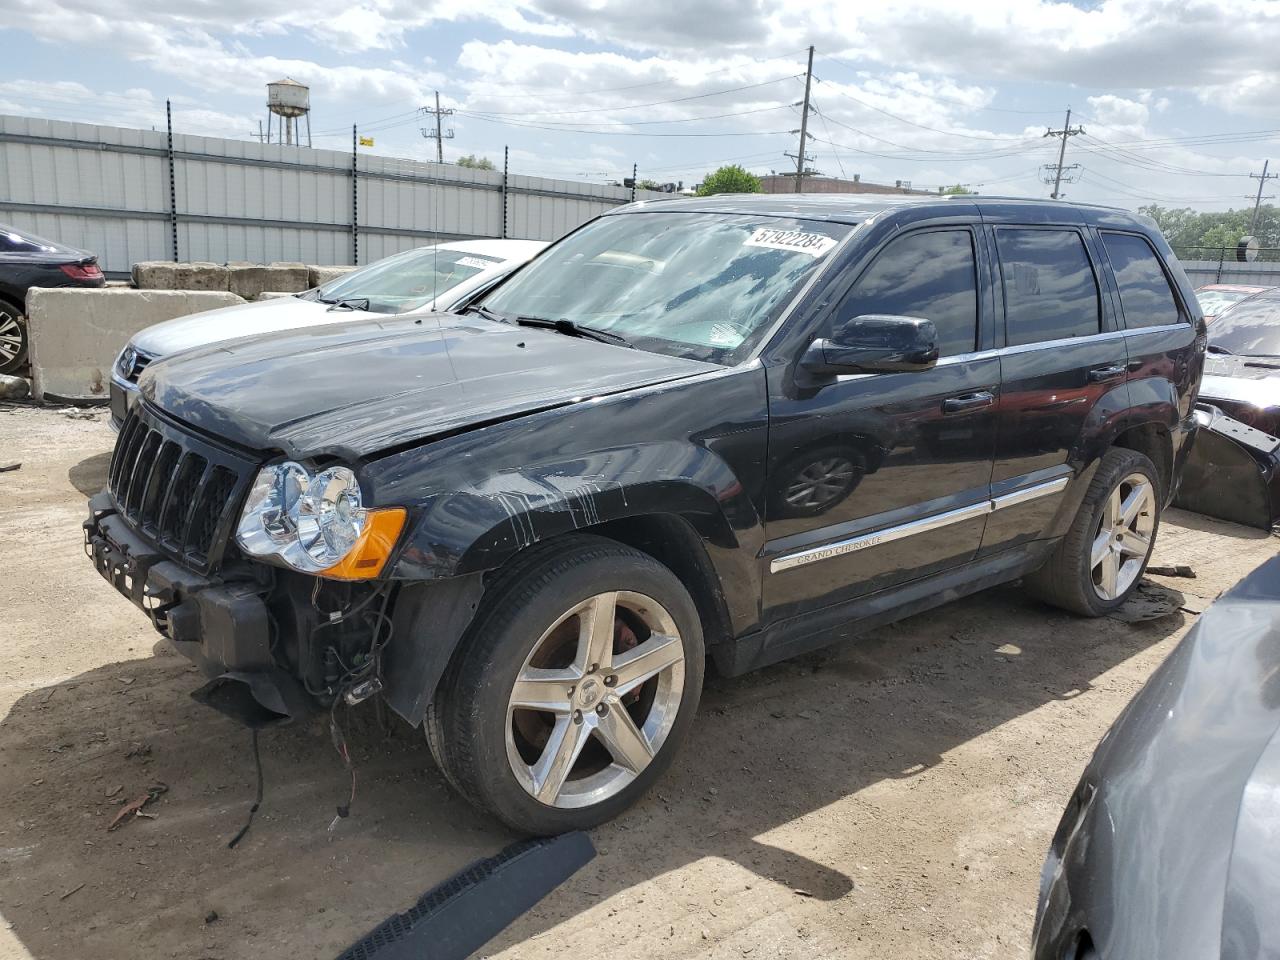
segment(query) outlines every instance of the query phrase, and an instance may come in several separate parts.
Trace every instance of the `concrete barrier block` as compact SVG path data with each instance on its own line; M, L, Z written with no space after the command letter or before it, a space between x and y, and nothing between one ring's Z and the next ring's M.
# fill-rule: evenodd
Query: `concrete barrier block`
M357 268L353 266L327 266L309 265L308 270L308 287L318 287L344 276Z
M300 292L309 288L309 268L305 264L297 262L273 262L269 266L274 283L267 289L278 292Z
M111 366L121 349L134 334L150 325L185 315L242 303L244 299L227 291L190 291L52 288L32 288L28 294L28 325L34 397L39 400L49 397L73 400L107 400Z
M171 290L190 290L203 291L228 289L228 267L208 262L153 262L139 262L132 267L134 286L140 289Z
M258 301L278 299L282 298L295 296L295 294L293 293L281 291L268 291L260 294L256 299Z
M176 264L170 261L145 261L132 264L132 277L134 286L140 289L174 289L173 283Z
M308 270L304 264L279 263L268 265L228 266L228 290L246 299L254 299L264 292L300 292L308 288Z

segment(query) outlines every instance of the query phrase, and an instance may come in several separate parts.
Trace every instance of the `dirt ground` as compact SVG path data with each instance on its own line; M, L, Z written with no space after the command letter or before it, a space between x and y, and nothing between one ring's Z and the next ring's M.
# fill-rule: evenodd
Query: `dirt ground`
M1273 536L1174 511L1159 534L1155 563L1190 563L1199 578L1156 581L1182 592L1181 609L1150 622L1086 621L1044 608L1011 587L999 588L793 662L734 680L712 679L690 741L670 774L633 812L592 834L600 856L485 949L493 957L730 958L1026 957L1042 857L1066 798L1100 735L1209 601L1278 549ZM103 415L0 406L0 464L23 463L0 481L0 957L63 960L91 957L328 958L470 860L495 852L514 839L450 793L417 733L398 725L385 732L369 705L352 715L359 787L351 817L328 829L348 786L322 724L293 726L262 735L267 797L250 833L236 850L227 848L254 799L249 733L188 698L201 681L184 660L166 650L141 615L97 576L81 552L84 497L103 485L112 437ZM139 818L106 832L121 805L160 782L169 789Z

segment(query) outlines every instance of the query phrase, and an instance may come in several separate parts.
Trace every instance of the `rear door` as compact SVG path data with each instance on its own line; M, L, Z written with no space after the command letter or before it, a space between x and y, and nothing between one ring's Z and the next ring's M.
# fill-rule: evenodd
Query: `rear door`
M1190 312L1183 303L1161 258L1149 239L1141 233L1101 230L1100 238L1114 275L1129 362L1129 390L1133 417L1139 422L1162 421L1171 429L1175 424L1168 421L1168 411L1177 410L1177 420L1190 416L1195 394L1194 386L1198 375L1199 353L1192 348L1196 335Z
M1008 223L989 226L988 236L997 257L1003 308L1003 342L1000 347L1001 387L992 492L996 508L988 520L981 551L985 556L1045 536L1070 478L1087 462L1086 438L1100 432L1110 420L1121 420L1127 415L1127 350L1109 297L1105 297L1100 255L1084 223Z
M932 319L939 332L942 358L933 370L841 376L807 387L781 368L770 368L770 435L767 473L765 618L779 619L811 608L850 599L961 564L973 558L980 544L989 489L999 378L998 360L990 349L979 353L981 318L990 318L990 278L980 229L968 223L916 228L889 238L828 311L817 319L809 338L824 336L836 320L868 314L894 314Z

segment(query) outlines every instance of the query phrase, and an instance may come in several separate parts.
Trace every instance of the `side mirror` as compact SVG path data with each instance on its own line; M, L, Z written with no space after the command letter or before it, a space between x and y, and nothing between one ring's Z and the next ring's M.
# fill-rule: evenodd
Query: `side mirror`
M816 340L807 348L800 361L801 367L813 374L828 375L855 373L895 372L927 370L935 366L939 356L938 337L932 321L920 318L885 315L862 315L838 323L830 338Z

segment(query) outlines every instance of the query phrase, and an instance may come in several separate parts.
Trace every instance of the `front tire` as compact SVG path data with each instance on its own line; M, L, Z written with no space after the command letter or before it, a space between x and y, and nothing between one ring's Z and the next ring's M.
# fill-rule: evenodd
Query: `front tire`
M1161 518L1161 484L1153 463L1143 454L1124 448L1113 448L1105 454L1067 534L1043 567L1026 577L1024 583L1030 593L1051 604L1083 616L1096 617L1106 615L1121 606L1134 591L1149 560Z
M590 827L613 818L634 803L666 771L690 725L700 697L705 656L701 626L693 599L670 570L646 554L597 536L576 536L543 548L535 547L490 589L475 623L457 651L427 714L428 741L447 778L462 794L515 829L529 834L552 834Z

